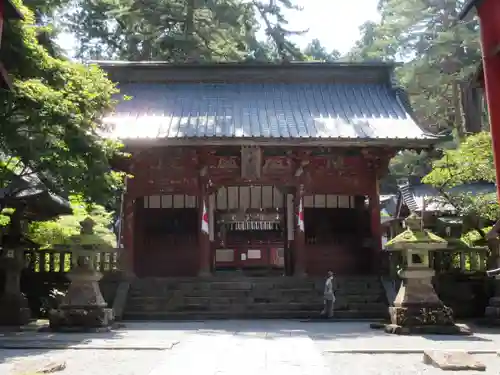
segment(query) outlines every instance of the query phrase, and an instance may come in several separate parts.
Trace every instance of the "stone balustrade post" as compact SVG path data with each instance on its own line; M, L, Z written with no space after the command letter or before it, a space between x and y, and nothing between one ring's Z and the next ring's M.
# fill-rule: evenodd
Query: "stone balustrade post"
M485 318L488 324L498 326L496 325L500 325L500 275L494 277L493 285L494 289L493 296L488 300L488 305L485 310ZM499 250L500 242L496 239L490 239L490 248L492 248L492 256L494 260L494 268L500 268L500 257Z

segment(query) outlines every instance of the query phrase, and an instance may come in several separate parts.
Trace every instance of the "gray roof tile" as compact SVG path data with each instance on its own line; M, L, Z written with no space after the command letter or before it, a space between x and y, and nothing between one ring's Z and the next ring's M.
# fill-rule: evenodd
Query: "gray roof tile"
M456 211L455 207L435 188L426 184L420 184L416 185L406 185L400 187L404 202L410 210L412 212L421 212L424 208L424 202L425 204L425 210L429 212L435 211L446 212ZM476 182L456 186L445 190L453 196L470 195L475 196L495 194L496 190L496 185L491 183Z
M424 139L428 137L409 115L399 99L395 90L388 85L380 84L239 84L192 84L126 83L120 85L121 95L133 96L131 100L119 102L115 113L105 118L105 122L111 125L111 136L121 139L148 138L197 138L202 137L273 138L358 139Z

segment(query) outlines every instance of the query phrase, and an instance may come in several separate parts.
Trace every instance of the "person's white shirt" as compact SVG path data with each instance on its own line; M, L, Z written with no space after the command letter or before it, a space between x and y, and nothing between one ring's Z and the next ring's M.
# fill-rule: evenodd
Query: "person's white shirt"
M327 300L335 300L335 296L333 288L333 276L329 276L331 277L328 277L325 283L324 295L324 299Z

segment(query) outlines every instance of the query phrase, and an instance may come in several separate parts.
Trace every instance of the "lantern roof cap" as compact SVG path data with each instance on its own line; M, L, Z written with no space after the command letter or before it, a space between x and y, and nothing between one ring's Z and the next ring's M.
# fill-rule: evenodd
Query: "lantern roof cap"
M429 230L422 228L422 219L413 213L412 215L405 219L406 230L395 237L385 245L388 250L399 250L415 248L416 249L425 249L432 250L445 249L448 245L448 241L435 234Z

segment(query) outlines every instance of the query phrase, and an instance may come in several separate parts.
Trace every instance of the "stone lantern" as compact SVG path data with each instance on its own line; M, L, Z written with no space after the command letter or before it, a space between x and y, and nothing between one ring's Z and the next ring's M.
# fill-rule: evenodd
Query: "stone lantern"
M93 228L95 224L91 218L87 218L80 223L81 227L80 235L72 237L72 241L73 259L77 259L68 275L70 282L71 282L67 293L58 309L51 311L49 317L51 329L58 331L77 331L108 330L114 320L113 310L108 307L100 291L99 282L104 275L94 269L94 259L96 252L98 252L102 244L94 234Z
M0 290L0 326L21 326L29 323L31 313L27 299L21 291L20 279L22 270L26 267L26 261L24 253L26 242L21 234L20 211L16 211L11 217L11 221L7 231L0 227L0 267L4 272L5 278L4 291Z
M24 253L24 248L18 248L2 247L0 244L0 268L5 272L5 283L3 292L0 290L0 326L21 326L29 323L31 315L27 299L21 291L20 286L21 271L25 268Z
M386 248L390 251L401 251L406 263L398 274L403 280L394 301L393 306L389 308L391 324L385 326L386 332L399 334L420 333L453 334L471 334L463 328L455 325L452 310L443 304L434 289L432 282L435 271L429 267L429 251L446 250L448 245L447 241L429 231L422 228L421 218L411 215L405 222L407 229L386 244Z

